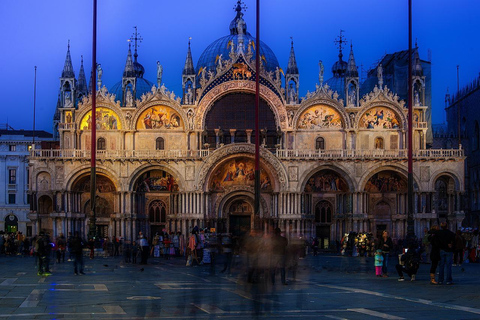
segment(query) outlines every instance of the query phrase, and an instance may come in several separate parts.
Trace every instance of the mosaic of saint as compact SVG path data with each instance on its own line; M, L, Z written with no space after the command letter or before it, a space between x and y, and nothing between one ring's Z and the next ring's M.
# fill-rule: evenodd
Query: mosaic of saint
M228 187L236 185L243 185L254 186L255 178L255 165L253 159L242 157L240 158L232 159L224 163L215 169L210 180L210 189L214 191L222 192ZM260 172L260 186L262 191L272 191L272 182L265 170L261 169Z
M378 107L368 110L362 117L359 123L359 128L376 129L398 129L400 125L400 122L396 114L391 110L387 108L381 107Z
M328 106L318 105L309 108L303 112L299 118L297 125L299 129L310 129L333 128L339 128L342 126L342 122L340 114L333 108Z
M166 172L161 170L153 170L143 174L137 181L134 189L138 192L155 192L164 191L171 192L178 191L178 184L176 180L173 176Z
M181 119L177 112L170 108L165 106L153 106L142 112L137 122L137 129L173 129L182 127Z
M340 191L344 192L349 190L348 185L343 178L340 177L336 172L329 170L323 170L310 177L305 187L304 192L319 192Z
M115 192L117 190L111 180L106 177L97 175L96 178L96 184L97 190L101 193L111 192ZM87 176L82 178L76 182L73 188L74 191L79 192L90 192L90 176Z
M378 173L371 177L367 182L365 189L366 192L407 192L407 181L401 176L397 173L392 171L384 171L379 173Z
M97 107L96 110L96 130L114 130L121 129L121 124L118 116L116 113L109 109L101 107ZM90 110L83 118L80 125L81 130L91 130L92 122L92 114Z

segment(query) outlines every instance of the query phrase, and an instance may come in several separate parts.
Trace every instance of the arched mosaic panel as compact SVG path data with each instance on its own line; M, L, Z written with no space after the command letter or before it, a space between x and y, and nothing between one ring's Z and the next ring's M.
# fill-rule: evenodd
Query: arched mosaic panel
M230 186L243 185L254 186L255 178L255 164L253 159L242 157L231 159L225 162L215 169L210 178L209 188L213 191L221 192ZM260 169L260 186L262 191L273 191L272 180L264 169Z
M137 120L136 129L154 129L183 129L183 124L180 115L173 109L167 106L157 105L144 110Z
M400 128L400 120L398 116L390 109L385 107L375 107L370 109L364 114L360 120L359 125L360 128L373 129L396 129Z
M367 182L365 187L365 191L374 193L377 192L407 192L407 188L408 184L406 178L396 172L392 171L382 171L372 176Z
M333 108L328 106L322 105L318 105L310 107L301 114L297 123L297 127L300 129L313 129L334 128L338 128L342 127L342 122L340 114Z
M305 186L304 191L307 192L330 192L335 191L346 192L349 190L348 185L344 179L340 175L335 172L331 170L321 170L310 177Z
M178 183L176 179L170 174L162 170L151 170L141 175L137 180L133 189L138 192L171 192L178 191Z
M118 116L115 112L108 108L98 107L96 110L96 130L117 130L121 129L121 123ZM92 122L92 111L88 111L82 119L80 125L81 130L91 130Z
M97 190L101 193L111 192L115 192L116 190L115 186L111 180L104 176L98 175L97 174L95 183L96 181ZM74 185L72 189L77 192L90 192L91 183L90 180L90 176L85 176L81 178L74 184Z

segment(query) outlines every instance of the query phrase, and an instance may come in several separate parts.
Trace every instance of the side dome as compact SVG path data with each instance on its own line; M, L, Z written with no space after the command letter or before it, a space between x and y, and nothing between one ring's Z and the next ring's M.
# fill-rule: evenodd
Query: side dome
M135 98L136 100L140 100L141 96L146 93L151 91L151 87L152 88L154 84L147 80L143 78L138 78L136 79ZM122 81L120 81L113 86L109 92L115 94L116 98L116 100L120 101L120 105L122 106L124 105L124 101L122 86Z

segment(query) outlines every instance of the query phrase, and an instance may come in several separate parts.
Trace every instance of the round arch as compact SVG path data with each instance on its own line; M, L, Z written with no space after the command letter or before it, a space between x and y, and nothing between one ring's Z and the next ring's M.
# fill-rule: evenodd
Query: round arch
M435 184L438 179L443 176L447 176L451 178L452 178L455 183L455 188L458 192L462 192L465 191L461 187L463 184L461 178L458 177L455 172L448 170L442 169L444 170L438 170L434 172L431 176L432 178L430 179L429 186L429 190L433 192L435 191Z
M139 107L136 111L132 118L131 129L136 130L143 130L136 127L141 115L149 109L155 107L166 107L171 109L178 114L181 120L181 124L184 125L182 129L177 131L181 131L185 132L188 131L188 118L184 111L177 102L169 100L163 99L152 99ZM153 129L156 130L165 130L164 128L162 129Z
M252 144L242 144L232 144L224 146L216 150L208 156L199 171L197 179L198 182L197 189L208 190L208 182L211 175L220 162L222 162L228 158L239 157L237 156L253 157L255 153L255 146ZM260 148L260 161L271 175L271 178L274 179L273 184L274 188L273 192L278 192L281 190L286 190L288 187L287 173L282 163L269 151L263 148Z
M345 169L338 166L330 165L324 165L312 168L304 173L298 180L302 182L299 185L299 190L296 192L304 192L306 186L309 180L316 174L324 170L332 171L344 179L347 184L348 189L351 193L356 189L356 185L354 180L352 180L349 174Z
M200 100L195 117L194 123L196 129L201 129L205 127L206 116L215 102L216 101L225 95L235 92L245 92L251 94L255 94L255 82L250 81L232 80L217 86L211 90ZM267 104L273 112L275 116L277 126L279 126L282 130L286 130L288 126L287 121L287 112L283 102L274 92L264 85L260 85L260 97L267 102Z
M133 190L135 184L140 177L148 171L157 170L163 171L169 174L175 178L179 190L185 190L185 182L182 175L175 169L173 167L159 164L157 165L148 164L144 164L136 169L130 176L127 182L128 190Z
M79 167L74 171L65 177L65 184L66 190L72 190L73 185L75 184L77 180L83 176L90 174L91 166L86 164ZM121 185L118 177L116 173L108 168L101 166L97 166L96 171L96 175L102 175L111 180L114 186L117 191L121 191Z
M359 181L358 186L361 187L361 190L365 190L366 185L369 180L376 174L385 171L393 171L403 176L401 177L408 181L408 173L403 167L391 165L387 166L379 167L373 170L368 171L361 177ZM413 172L413 177L414 181L413 185L415 191L418 191L419 187L419 177L414 173Z

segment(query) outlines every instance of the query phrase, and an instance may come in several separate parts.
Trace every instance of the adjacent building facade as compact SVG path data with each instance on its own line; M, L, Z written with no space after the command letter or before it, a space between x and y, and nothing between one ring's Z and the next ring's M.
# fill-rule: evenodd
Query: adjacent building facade
M40 141L52 140L52 135L44 131L14 130L7 125L5 129L0 129L0 184L4 186L0 195L0 230L7 232L15 232L19 231L26 235L32 235L32 223L27 217L30 212L29 189L29 165L28 161L29 151L34 141L40 146Z
M54 129L60 143L60 150L37 149L32 151L30 161L31 192L33 200L29 217L37 231L44 227L53 233L79 231L86 235L90 209L90 172L91 128L95 124L97 132L97 223L103 235L133 239L140 230L150 236L160 230L188 232L195 226L215 228L217 232L245 233L254 228L265 230L268 224L278 226L290 236L318 236L324 248L350 231L379 232L387 229L396 239L405 238L407 219L407 109L404 101L385 83L386 74L381 64L375 69L376 83L360 84L352 47L348 61L344 61L341 46L338 60L332 68L333 78L324 81L324 66L320 63L319 82L304 98L299 95L300 72L297 66L293 43L287 68L282 70L273 51L264 43L260 43L261 69L255 70L255 39L247 30L239 3L228 35L215 41L204 50L195 68L189 44L182 76L183 91L178 97L161 82L163 66L157 65L156 83L143 79L144 68L138 61L137 48L129 49L122 79L109 90L98 80L96 124L91 121L91 97L88 93L82 64L78 80L74 74L69 47L62 76L59 99L54 119ZM464 218L461 198L464 191L464 155L461 149L427 149L430 106L426 105L425 76L420 74L421 64L415 78L416 97L414 108L414 156L415 230L419 237L424 227L446 218L457 227ZM254 215L254 137L260 134L261 188L260 214ZM260 132L254 132L255 78L257 71L260 76Z

